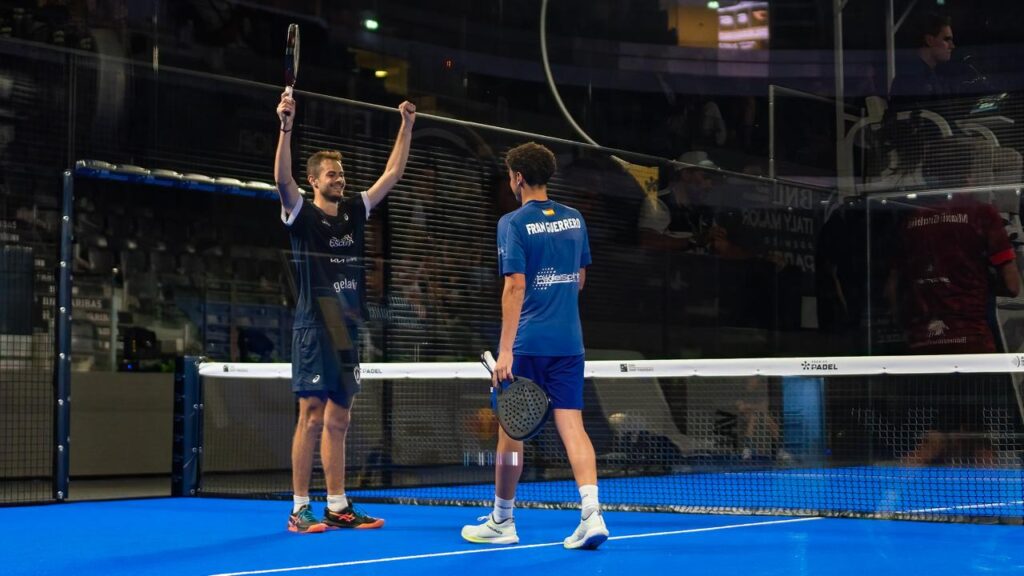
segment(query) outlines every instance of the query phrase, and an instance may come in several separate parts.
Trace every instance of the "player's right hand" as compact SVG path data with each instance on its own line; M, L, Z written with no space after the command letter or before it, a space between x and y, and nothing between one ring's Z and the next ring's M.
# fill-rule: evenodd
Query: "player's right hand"
M285 92L281 94L281 99L277 107L277 114L281 123L281 130L290 130L295 117L295 113L296 103L294 99Z
M511 352L506 354L500 354L496 361L495 366L492 372L492 384L496 386L501 382L511 382L514 378L512 373L513 355Z

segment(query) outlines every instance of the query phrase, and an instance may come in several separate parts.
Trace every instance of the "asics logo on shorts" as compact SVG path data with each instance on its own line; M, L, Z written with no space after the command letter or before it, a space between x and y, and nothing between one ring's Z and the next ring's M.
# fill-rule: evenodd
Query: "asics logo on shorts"
M356 384L360 384L361 382L361 369L358 365L353 368L353 373Z
M319 382L321 378L321 375L317 374L312 378L311 382L315 384Z

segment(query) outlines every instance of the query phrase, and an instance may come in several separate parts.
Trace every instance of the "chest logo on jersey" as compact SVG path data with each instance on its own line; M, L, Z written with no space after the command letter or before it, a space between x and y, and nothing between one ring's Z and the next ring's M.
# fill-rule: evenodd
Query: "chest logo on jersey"
M354 243L352 235L348 234L341 238L332 237L329 241L329 246L332 248L340 248L351 247Z
M332 284L335 291L339 293L345 290L358 290L358 281L352 279L346 278L342 278Z

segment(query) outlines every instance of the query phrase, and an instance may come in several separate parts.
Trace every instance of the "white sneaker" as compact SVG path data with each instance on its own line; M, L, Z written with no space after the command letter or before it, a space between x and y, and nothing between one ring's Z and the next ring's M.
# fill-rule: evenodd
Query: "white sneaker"
M609 532L606 526L601 511L593 512L587 519L582 519L574 533L565 539L563 544L566 549L595 549L607 540L609 536Z
M513 517L499 523L494 520L492 514L481 516L477 520L487 520L481 525L467 525L463 526L461 534L464 539L472 543L491 544L517 544L519 541Z

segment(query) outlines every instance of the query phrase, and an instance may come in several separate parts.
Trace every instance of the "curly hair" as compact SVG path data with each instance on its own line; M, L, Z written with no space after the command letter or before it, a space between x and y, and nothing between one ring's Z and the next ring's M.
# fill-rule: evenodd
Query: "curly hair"
M530 142L514 147L508 151L505 161L508 168L514 172L522 173L525 182L531 186L545 185L556 171L556 159L551 150L544 146L534 142Z

